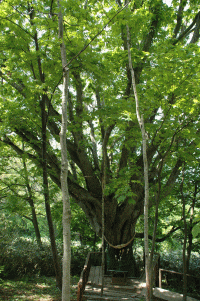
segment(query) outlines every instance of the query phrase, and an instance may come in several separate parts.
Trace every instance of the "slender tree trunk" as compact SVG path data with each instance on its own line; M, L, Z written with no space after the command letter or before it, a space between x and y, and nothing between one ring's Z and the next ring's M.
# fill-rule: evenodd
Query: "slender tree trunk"
M131 72L132 84L135 98L136 108L136 112L139 125L141 130L142 136L143 155L144 171L145 196L144 205L144 236L145 258L145 262L146 284L146 300L149 301L151 300L151 294L152 296L151 289L151 280L150 269L149 254L148 233L148 218L149 196L149 189L148 170L148 166L146 139L147 141L146 136L144 124L143 116L144 115L140 116L139 105L139 101L137 93L135 78L134 72L132 64L130 45L130 34L128 24L127 27L127 46L128 50L129 68Z
M28 193L28 202L31 208L32 218L33 225L34 227L36 238L37 243L40 248L42 247L41 237L40 233L39 228L37 217L34 204L32 192L31 187L29 181L28 173L25 159L22 155L23 164L24 168L25 181ZM24 144L23 146L23 151L24 149Z
M146 299L147 301L151 300L152 295L151 278L150 268L149 253L148 234L148 217L149 197L149 191L148 172L148 165L146 149L146 142L144 125L143 116L142 117L142 128L141 126L143 141L143 151L144 171L145 189L145 193L144 212L144 234L145 254L145 262L146 282Z
M182 213L184 224L184 235L183 252L183 301L186 301L187 299L187 268L186 253L187 235L187 224L185 212L185 199L183 191L184 175L184 169L183 172L181 185L180 189L181 187L182 205Z
M105 262L104 243L105 223L105 207L104 201L105 203L104 196L106 181L106 146L105 141L103 141L102 144L103 162L103 168L102 185L102 276L101 297L103 294L104 282L104 278Z
M155 248L156 236L158 220L158 210L160 198L161 188L161 174L163 166L163 160L162 158L158 174L158 191L156 201L155 215L154 222L154 229L153 233L152 244L150 256L149 260L150 264L149 270L150 278L150 285L151 283L150 292L150 298L153 299L153 263L154 250Z
M67 63L65 46L63 38L63 23L62 8L59 0L58 0L59 16L59 37L62 41L60 45L62 63L63 71L63 80L62 103L62 122L60 134L61 154L62 158L61 169L61 185L63 204L63 280L62 297L62 301L70 301L70 276L71 254L71 235L70 228L71 218L70 201L68 189L68 184L67 180L68 174L68 166L67 151L66 136L68 116L67 115L68 90L69 80L69 69L64 69Z
M70 276L71 254L71 234L70 229L71 217L70 202L68 188L67 180L68 170L67 151L66 142L66 133L67 115L66 117L67 109L67 102L68 80L68 74L65 74L63 78L63 88L62 111L62 128L60 133L61 153L62 157L61 178L61 185L63 204L63 282L62 297L62 301L70 301Z
M48 223L49 231L50 238L52 251L54 267L56 276L56 282L59 289L62 289L62 277L61 268L58 257L54 230L51 212L50 203L49 192L48 181L47 164L47 160L46 156L47 152L47 144L46 131L46 127L47 119L46 121L45 100L45 93L42 97L40 104L41 105L42 123L42 157L43 177L43 185L45 204L46 214Z
M101 296L103 295L104 281L104 276L105 262L104 243L104 191L103 189L102 198L102 280L101 278L102 282L101 291Z
M188 232L188 239L187 256L187 264L186 262L187 269L187 273L189 273L190 260L192 248L192 242L193 238L192 231L193 225L194 209L197 198L197 185L195 182L195 189L193 198L192 203L190 210L190 220Z

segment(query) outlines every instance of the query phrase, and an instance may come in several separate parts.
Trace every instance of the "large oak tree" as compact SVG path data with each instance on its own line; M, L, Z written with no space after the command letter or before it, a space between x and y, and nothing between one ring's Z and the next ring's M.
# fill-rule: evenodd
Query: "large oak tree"
M76 1L70 0L61 2L64 9L64 36L70 72L68 113L69 117L68 131L66 140L70 165L68 180L70 194L85 212L95 232L100 236L102 225L102 183L104 167L102 152L104 148L106 160L105 219L105 236L108 242L113 245L126 244L134 237L137 220L143 213L144 202L143 165L140 130L136 117L133 90L131 84L131 74L128 62L126 24L130 29L132 58L141 111L144 116L146 132L148 133L147 152L149 169L150 205L154 204L154 195L158 188L158 174L162 163L162 197L169 195L175 183L181 167L188 156L195 156L195 148L198 144L199 102L199 67L200 59L198 46L200 23L199 1L173 1L170 5L161 0L133 1L124 10L122 1ZM33 149L27 154L37 165L42 165L42 124L40 114L40 99L45 99L47 127L47 164L48 174L59 187L61 166L60 151L58 144L61 121L61 87L63 73L59 46L61 42L58 37L58 12L56 2L45 0L30 1L8 0L0 2L1 24L1 104L1 141L8 144L20 153L23 151L13 138L17 136ZM112 19L104 31L100 30Z

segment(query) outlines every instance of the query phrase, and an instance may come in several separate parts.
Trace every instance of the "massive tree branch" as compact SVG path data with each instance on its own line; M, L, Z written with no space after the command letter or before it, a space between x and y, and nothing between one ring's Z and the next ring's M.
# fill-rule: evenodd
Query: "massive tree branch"
M174 30L174 38L178 37L177 36L177 34L178 34L182 24L183 11L185 6L187 3L188 2L184 0L180 0L179 11L178 9L177 17L177 21L176 26Z
M99 170L99 164L98 160L97 147L95 136L95 133L93 124L91 118L90 120L89 118L88 123L90 127L90 137L92 145L92 152L94 164L96 170ZM86 109L87 111L87 108Z
M200 12L199 12L196 19L196 27L195 25L193 36L190 42L191 43L195 43L199 40L200 32Z
M133 132L137 127L139 130L138 124L137 126L135 122L129 121L124 135L125 137L123 144L121 152L121 156L119 162L118 175L120 171L127 166L128 161L130 153L134 154L135 150L135 147L127 147L128 141L132 138Z
M199 26L199 22L200 12L198 12L195 17L193 21L189 27L188 25L188 28L183 32L179 35L179 37L171 44L175 46L177 43L187 36L188 36L192 29L194 30L194 27L196 23L196 28L195 28L197 31L195 33L194 41L196 41L196 37L198 36L199 38L198 32Z
M102 160L101 171L102 176L104 172L103 173L104 167L104 160L106 160L105 166L106 168L106 182L109 182L110 167L109 160L107 153L107 146L111 133L115 126L115 124L110 125L107 129L106 129L103 141L102 142L102 148L104 152L104 155Z
M72 72L72 73L75 79L76 93L76 118L75 123L79 125L75 135L77 146L79 145L79 142L83 140L83 89L81 77L79 72L75 71Z
M8 76L1 71L0 70L0 74L1 78L7 82L15 89L24 97L26 97L25 89L25 85L24 87L23 83L19 82L19 83L14 82L12 79L8 78Z
M96 94L96 98L98 110L100 111L103 105L101 101L100 95L100 91L99 87L97 87L95 92ZM99 120L101 131L102 140L104 139L105 131L102 118L101 117L100 115Z

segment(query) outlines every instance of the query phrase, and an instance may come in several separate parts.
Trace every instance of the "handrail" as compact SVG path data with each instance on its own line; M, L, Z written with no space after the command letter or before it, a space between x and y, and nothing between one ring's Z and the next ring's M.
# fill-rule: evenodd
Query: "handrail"
M87 283L88 279L91 266L91 253L89 252L87 256L85 264L83 269L81 275L80 279L78 283L77 297L77 301L82 301L83 297L83 292L84 294L85 287Z
M92 254L97 254L100 252L89 252L86 259L84 267L81 273L80 279L78 283L77 297L77 301L81 301L83 300L83 296L85 289L86 284L87 284L90 271L91 265L91 260Z
M171 270L161 269L160 267L159 272L159 288L162 288L162 272L165 272L173 274L182 275L183 277L183 273L178 272ZM187 277L191 277L193 278L200 279L200 277L194 276L195 275L186 274Z

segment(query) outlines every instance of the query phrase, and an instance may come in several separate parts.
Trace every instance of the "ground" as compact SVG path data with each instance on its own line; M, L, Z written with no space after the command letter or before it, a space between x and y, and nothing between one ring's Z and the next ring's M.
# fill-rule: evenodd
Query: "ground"
M61 294L60 290L56 286L56 282L54 277L27 277L22 279L6 280L0 280L0 300L19 301L28 301L30 300L35 301L61 301ZM71 301L77 300L76 295L76 290L78 279L78 277L72 277L71 282L72 296Z
M28 300L37 301L61 301L61 294L60 290L56 286L56 282L54 277L26 277L26 278L10 280L0 280L0 300L19 301L30 301ZM79 277L72 277L71 282L71 301L76 301L77 299L76 294ZM154 301L165 301L162 299L158 298L154 298Z

